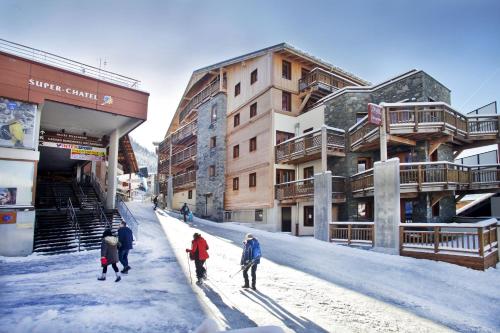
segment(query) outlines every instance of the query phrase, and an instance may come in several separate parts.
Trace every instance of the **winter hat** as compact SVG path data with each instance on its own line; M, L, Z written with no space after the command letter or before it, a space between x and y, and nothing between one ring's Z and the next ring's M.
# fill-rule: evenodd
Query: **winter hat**
M245 240L249 240L254 238L252 234L251 233L247 233L245 237Z
M109 229L105 229L104 233L103 231L103 236L102 236L103 238L108 236L112 236L112 231Z

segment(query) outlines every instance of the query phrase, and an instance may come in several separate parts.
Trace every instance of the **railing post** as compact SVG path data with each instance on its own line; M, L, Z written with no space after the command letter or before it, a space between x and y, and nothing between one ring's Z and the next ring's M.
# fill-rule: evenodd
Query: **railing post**
M483 227L479 227L478 229L477 227L478 237L479 255L480 257L484 257L484 242Z
M422 189L422 170L421 165L418 165L417 168L417 186L419 193Z
M417 132L418 130L418 110L417 106L415 106L414 111L414 121L415 125L414 128L414 132Z
M439 251L439 245L440 231L440 227L435 226L433 227L434 231L434 253L438 253Z
M348 245L352 244L351 243L352 231L352 224L349 224L348 227Z
M399 225L401 226L399 226L400 238L400 247L399 245L400 255L403 250L404 244L404 226Z
M444 174L446 185L445 185L447 189L449 186L448 171L448 163L445 163L445 168L444 173L446 174Z

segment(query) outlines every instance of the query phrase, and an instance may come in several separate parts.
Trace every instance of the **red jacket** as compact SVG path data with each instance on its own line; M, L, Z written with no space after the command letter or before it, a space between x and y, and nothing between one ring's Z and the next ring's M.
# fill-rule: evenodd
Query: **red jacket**
M192 246L190 250L189 251L193 259L205 260L209 258L209 256L207 250L209 249L208 245L206 241L203 237L200 236L192 241Z

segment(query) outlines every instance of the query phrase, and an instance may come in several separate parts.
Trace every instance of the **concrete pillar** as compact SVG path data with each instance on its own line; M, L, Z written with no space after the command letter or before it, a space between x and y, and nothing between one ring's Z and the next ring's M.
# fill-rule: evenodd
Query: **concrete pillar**
M173 210L173 194L174 196L173 187L173 177L174 176L170 175L167 182L167 208L171 210L172 208Z
M108 167L107 181L106 204L106 209L114 209L115 207L116 192L117 184L117 172L118 156L119 134L117 128L110 134L109 144Z
M329 224L332 220L332 175L330 170L322 173L315 174L314 179L314 238L325 241L329 241Z
M91 176L92 174L95 178L96 174L96 168L97 164L96 161L91 161Z
M375 246L375 250L388 253L399 254L399 234L400 212L400 187L399 158L394 158L382 163L382 161L374 163L374 196Z

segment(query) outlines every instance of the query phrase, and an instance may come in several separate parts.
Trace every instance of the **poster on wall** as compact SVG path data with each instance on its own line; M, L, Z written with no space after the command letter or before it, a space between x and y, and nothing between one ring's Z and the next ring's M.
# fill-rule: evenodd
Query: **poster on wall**
M71 149L71 153L70 158L73 159L79 160L96 161L105 161L106 151L104 148L99 148L87 146L76 146L76 145L72 148Z
M0 188L0 205L16 205L17 188Z
M16 222L17 216L16 211L9 211L7 212L0 212L0 224L15 224Z
M34 149L35 135L34 131L37 108L36 104L27 103L2 97L0 97L0 146L5 147L21 148Z

